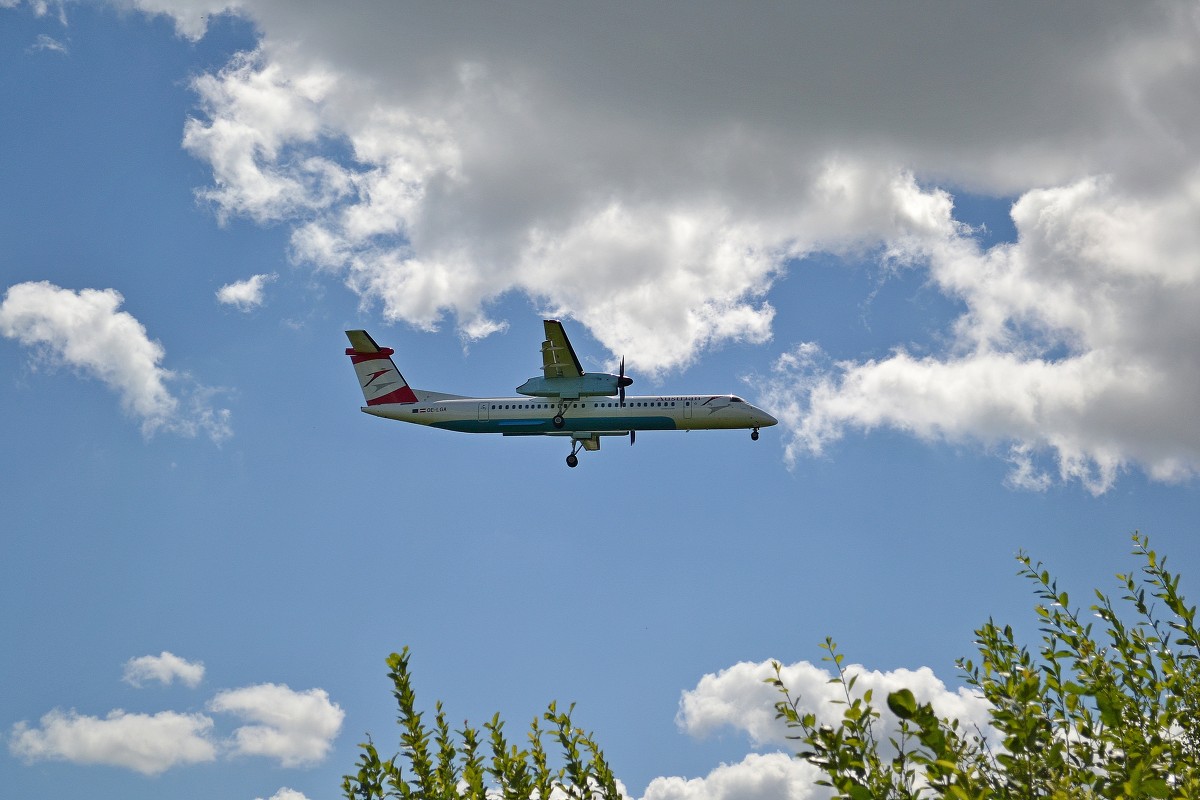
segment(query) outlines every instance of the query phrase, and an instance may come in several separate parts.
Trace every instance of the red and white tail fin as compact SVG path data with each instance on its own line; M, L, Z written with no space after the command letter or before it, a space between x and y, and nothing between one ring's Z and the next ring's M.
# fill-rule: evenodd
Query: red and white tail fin
M418 398L397 369L391 358L394 352L391 348L380 348L365 330L352 330L345 332L352 346L345 351L350 356L359 380L367 406L390 404L417 403Z

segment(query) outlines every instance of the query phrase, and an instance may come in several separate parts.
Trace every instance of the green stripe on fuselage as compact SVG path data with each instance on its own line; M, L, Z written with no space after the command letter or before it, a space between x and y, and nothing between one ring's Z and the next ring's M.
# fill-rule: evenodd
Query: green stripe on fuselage
M512 435L535 435L577 431L594 432L638 430L677 430L676 421L670 417L656 416L598 417L573 417L569 415L564 418L563 428L556 428L550 419L504 419L484 421L467 420L442 421L430 423L430 427L460 432L477 433L498 433Z

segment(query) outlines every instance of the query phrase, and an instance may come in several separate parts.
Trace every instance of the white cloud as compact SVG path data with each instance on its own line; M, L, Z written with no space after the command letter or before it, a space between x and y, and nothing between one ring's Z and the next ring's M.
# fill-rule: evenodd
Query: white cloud
M145 681L154 680L168 686L177 678L188 687L195 688L202 681L205 669L201 662L190 662L164 650L159 656L148 655L131 659L124 666L123 681L139 688Z
M1200 302L1200 230L1191 221L1200 218L1200 169L1181 178L1179 190L1167 196L1145 196L1117 189L1111 180L1087 179L1071 186L1027 192L1012 208L1019 241L982 252L971 239L955 234L920 242L936 287L966 304L946 354L917 356L899 348L883 359L828 363L813 342L800 346L779 359L774 377L758 382L792 434L787 456L821 452L849 428L893 427L927 440L976 441L1006 449L1014 468L1008 481L1019 488L1045 489L1051 478L1036 462L1040 453L1052 454L1060 481L1077 480L1095 494L1108 490L1122 470L1136 464L1158 480L1182 480L1200 472L1200 430L1192 422L1200 391L1200 322L1192 311Z
M798 181L809 188L776 209L744 208L739 198L720 198L586 202L571 213L504 220L509 230L472 232L479 224L458 218L494 215L496 209L476 208L463 213L441 205L473 204L478 184L464 176L466 154L451 122L400 111L366 113L354 124L330 87L340 82L324 66L292 77L261 52L237 62L219 76L197 81L210 122L190 121L184 145L213 164L216 186L204 193L226 215L243 214L261 221L317 214L294 231L292 252L297 259L340 274L364 300L381 303L385 317L432 329L451 310L464 334L477 338L504 327L486 316L487 303L516 288L541 302L549 313L578 317L613 351L627 355L631 365L652 371L687 364L700 349L728 340L766 341L775 311L764 299L785 261L820 247L848 247L885 237L902 238L931 224L944 225L950 199L943 193L920 190L909 173L874 172L836 157L815 165L796 165ZM332 118L337 118L360 167L341 167L322 157L298 158L296 148L316 146L334 134ZM454 221L435 216L436 211L455 214Z
M296 222L294 253L298 259L340 272L364 299L381 304L387 317L431 328L449 311L468 335L484 335L500 325L487 316L487 303L514 289L526 293L553 313L574 315L632 364L649 371L687 364L699 350L732 339L765 341L775 312L764 298L788 259L819 248L845 248L899 236L935 217L918 205L947 204L943 195L919 190L901 161L881 162L875 153L851 157L805 125L783 130L754 115L712 117L687 103L681 108L676 85L658 79L665 62L656 52L635 52L652 63L620 90L652 95L628 109L575 63L529 62L529 48L498 31L494 42L467 37L463 61L426 53L424 43L365 56L380 29L405 37L416 23L378 8L370 15L306 16L258 2L244 7L266 31L261 49L196 82L206 119L189 121L184 146L212 165L215 185L204 193L222 213ZM673 16L647 10L645 25L678 25ZM703 33L699 28L669 37L674 48ZM339 165L326 154L346 145L354 155ZM708 9L709 23L726 23L727 10ZM292 48L290 35L304 29L305 48ZM582 43L586 58L608 58L591 44ZM733 47L710 52L713 59L734 57ZM560 34L577 39L574 21ZM435 13L426 30L443 30ZM751 34L734 24L733 36Z
M282 787L268 800L309 800L303 793L287 787ZM256 798L256 800L262 800L262 798Z
M77 292L44 281L22 283L9 287L0 306L0 334L36 350L35 366L66 364L105 383L119 394L124 410L141 420L144 434L164 430L191 436L202 430L216 442L230 436L229 411L210 407L201 386L182 403L167 386L181 377L159 365L165 353L160 343L150 339L144 326L127 312L118 310L125 299L116 289L84 289Z
M10 750L14 755L29 762L44 760L63 760L79 764L98 764L124 767L149 775L159 774L175 766L212 761L216 758L216 749L208 737L213 724L211 719L201 714L183 714L167 711L152 715L127 713L116 709L103 719L55 709L42 717L38 728L31 728L23 722L14 726L9 744Z
M207 125L189 118L183 140L184 147L212 165L216 187L199 192L201 197L214 203L223 217L231 213L244 214L262 223L327 207L350 189L344 170L327 158L303 154L303 146L317 146L328 131L321 117L322 104L336 87L336 77L317 68L303 75L287 75L278 64L265 62L260 53L244 53L236 57L219 75L201 75L192 83L213 123Z
M783 696L764 680L775 676L770 662L742 662L717 673L704 675L695 688L683 693L676 721L682 730L693 736L703 737L726 725L745 732L756 746L789 746L787 725L775 718L775 705ZM908 687L920 703L931 703L938 716L959 720L965 730L989 730L989 707L983 699L962 688L952 691L927 667L879 672L857 665L846 665L847 676L857 676L856 694L871 690L881 714L879 740L884 743L894 734L899 724L886 706L886 696L893 691ZM782 667L781 678L793 696L801 698L803 711L814 713L819 724L838 725L843 708L835 702L845 700L840 684L831 684L832 673L805 661Z
M264 292L265 284L277 279L277 274L256 274L245 280L224 285L217 290L216 295L218 302L236 307L240 311L247 312L262 305L264 301Z
M69 51L66 45L54 38L45 34L39 34L34 44L30 46L29 52L52 52L64 55L68 55Z
M194 42L200 40L205 35L211 18L226 14L238 15L241 2L225 0L111 0L115 6L126 8L135 8L152 16L159 15L170 16L174 22L177 35Z
M776 675L770 662L742 662L717 673L704 675L693 689L683 692L676 720L682 731L701 738L727 726L746 733L755 747L784 748L789 752L749 753L740 763L720 765L703 778L659 777L650 782L642 800L811 800L833 796L829 788L815 785L824 775L818 768L791 754L800 744L787 736L796 733L775 717L775 704L783 695L764 681ZM931 703L939 716L958 720L963 731L993 736L986 701L964 689L951 690L927 667L882 672L869 670L860 665L846 665L847 677L856 676L855 694L872 691L876 708L882 713L874 730L884 752L898 732L898 721L885 706L888 693L903 688L911 689L919 703ZM781 668L781 677L794 698L799 698L799 712L815 714L818 725L838 725L842 718L844 694L840 685L830 683L833 674L804 660Z
M335 703L331 702L327 693L319 688L297 693L286 686L270 683L219 692L209 703L209 710L234 714L255 724L240 726L232 736L233 754L263 756L278 759L283 766L288 767L319 761L326 756L341 726L345 712Z
M113 710L104 719L55 709L41 717L39 728L22 721L13 726L9 740L9 751L26 761L64 760L80 764L100 764L123 767L154 776L176 766L246 755L274 758L284 767L304 766L324 759L344 720L344 712L321 688L297 692L284 685L262 684L218 692L208 703L209 711L230 714L255 724L236 726L228 740L221 741L215 736L213 719L207 715L162 711L153 715ZM158 656L143 656L126 661L123 680L137 687L148 679L170 684L176 677L193 688L203 679L204 667L200 662L189 662L165 651ZM285 786L271 800L303 800L303 795Z
M816 782L824 774L807 762L783 753L756 754L751 752L738 764L722 764L702 778L663 777L655 778L647 787L641 800L813 800L832 797L829 787L816 786Z
M50 12L51 6L50 0L24 0L25 3L36 16L40 17L45 16ZM22 0L0 0L0 8L15 8L22 5ZM65 23L64 12L60 4L57 4L59 9L59 19Z

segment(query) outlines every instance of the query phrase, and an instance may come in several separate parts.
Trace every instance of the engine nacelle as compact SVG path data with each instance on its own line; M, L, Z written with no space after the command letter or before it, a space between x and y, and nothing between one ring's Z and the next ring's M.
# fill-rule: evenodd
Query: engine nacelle
M532 377L516 389L518 393L529 396L549 398L553 397L574 398L592 396L613 396L618 394L623 379L629 385L630 379L608 373L587 373L579 377L561 378Z

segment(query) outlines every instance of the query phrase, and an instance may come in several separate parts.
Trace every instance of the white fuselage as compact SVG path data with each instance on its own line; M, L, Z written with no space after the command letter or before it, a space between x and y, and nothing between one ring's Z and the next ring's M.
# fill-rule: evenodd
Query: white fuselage
M363 411L372 415L461 432L513 435L567 435L577 437L592 435L624 435L631 431L655 430L726 429L755 429L776 424L776 418L737 397L730 395L692 395L636 396L628 395L623 404L617 397L590 397L568 400L530 397L456 398L452 399L424 398L418 403L392 403L363 407ZM562 415L562 427L554 425L554 417ZM418 398L427 393L417 391Z

